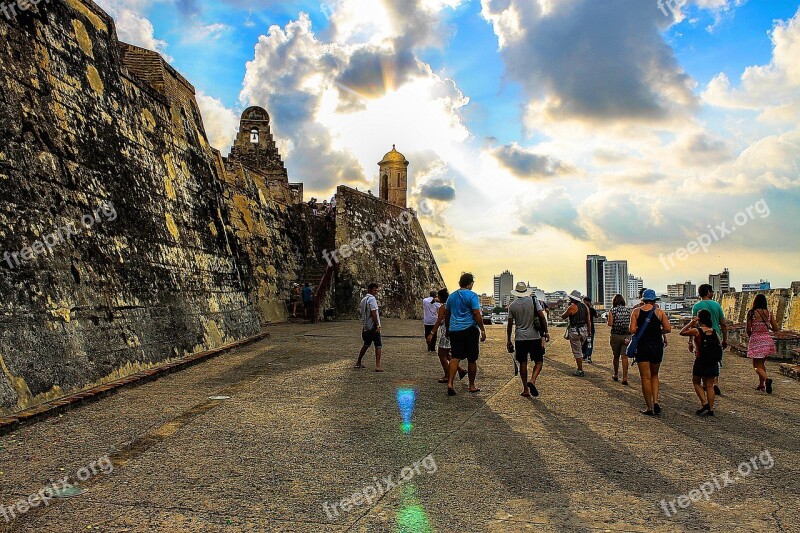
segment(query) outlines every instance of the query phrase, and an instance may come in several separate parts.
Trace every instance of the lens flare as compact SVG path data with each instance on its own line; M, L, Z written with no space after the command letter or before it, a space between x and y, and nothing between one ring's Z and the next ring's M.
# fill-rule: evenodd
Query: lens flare
M413 483L403 487L403 496L402 507L396 516L396 533L427 533L434 531L427 516L416 495L416 487Z
M401 414L403 422L401 426L402 431L407 434L411 432L413 428L412 419L416 397L416 390L409 388L399 388L397 391L397 401Z

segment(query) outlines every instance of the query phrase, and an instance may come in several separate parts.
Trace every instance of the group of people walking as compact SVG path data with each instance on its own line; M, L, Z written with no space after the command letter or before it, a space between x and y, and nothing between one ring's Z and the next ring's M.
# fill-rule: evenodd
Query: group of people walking
M454 380L469 376L469 393L480 392L475 383L480 346L487 339L479 297L473 290L475 276L467 272L459 279L459 289L451 294L445 289L433 291L423 301L424 331L428 352L437 352L443 372L439 382L446 383L448 396L456 395ZM659 298L653 289L641 289L639 303L630 308L622 295L616 295L607 316L613 360L613 380L627 386L631 361L637 365L646 408L641 413L650 417L661 415L659 374L672 326L667 315L658 305ZM712 285L703 284L699 289L700 300L693 307L691 320L679 333L689 339L688 349L695 357L692 372L693 386L701 405L696 414L703 416L715 416L715 398L720 395L719 380L724 350L728 347L728 327L721 305L715 301ZM512 293L516 298L508 308L507 350L515 356L515 370L522 380L522 397L540 396L537 383L550 337L545 302L540 302L526 283L518 283ZM747 317L746 333L750 337L748 353L759 379L758 391L773 393L773 380L766 374L765 359L777 352L771 333L780 329L768 307L765 295L757 295ZM576 363L575 377L585 377L583 363L591 363L597 313L589 300L574 290L569 296L570 304L561 317L568 321L565 335ZM355 368L363 368L362 359L372 343L376 346L376 370L380 371L381 340L377 301L377 284L371 284L367 295L361 302L363 346ZM460 364L465 358L468 362L466 371ZM528 374L529 359L533 366Z

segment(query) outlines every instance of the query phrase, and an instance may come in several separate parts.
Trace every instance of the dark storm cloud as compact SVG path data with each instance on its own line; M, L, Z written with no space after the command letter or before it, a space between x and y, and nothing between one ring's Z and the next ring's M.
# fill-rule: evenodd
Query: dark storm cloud
M670 118L678 106L693 105L692 80L679 68L671 48L665 43L661 32L669 21L659 10L655 1L631 0L578 0L549 2L549 13L542 13L539 3L526 0L487 1L483 13L491 19L506 9L514 9L519 15L520 37L509 29L503 30L496 19L496 30L505 35L507 41L501 51L511 77L521 82L530 98L536 101L547 99L544 110L550 119L571 118L599 122L611 122L628 120L655 121Z
M455 199L456 195L456 191L453 182L446 180L436 179L428 182L420 187L420 196L434 200L443 201L451 201Z
M492 153L499 163L519 178L528 179L543 179L571 173L575 170L558 160L547 155L539 155L526 150L515 143L511 143L495 149Z

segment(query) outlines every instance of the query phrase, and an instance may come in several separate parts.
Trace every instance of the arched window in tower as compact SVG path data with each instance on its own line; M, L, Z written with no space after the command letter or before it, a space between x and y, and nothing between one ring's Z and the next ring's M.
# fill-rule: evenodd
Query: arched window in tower
M259 132L258 128L252 128L250 132L250 142L255 145L259 145Z

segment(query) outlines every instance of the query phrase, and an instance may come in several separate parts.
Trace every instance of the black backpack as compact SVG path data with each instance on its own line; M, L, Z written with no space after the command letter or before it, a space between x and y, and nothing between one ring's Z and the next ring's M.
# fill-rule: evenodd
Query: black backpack
M715 331L710 335L706 334L701 328L701 338L699 356L703 359L715 363L721 363L723 355L723 350L716 331Z

